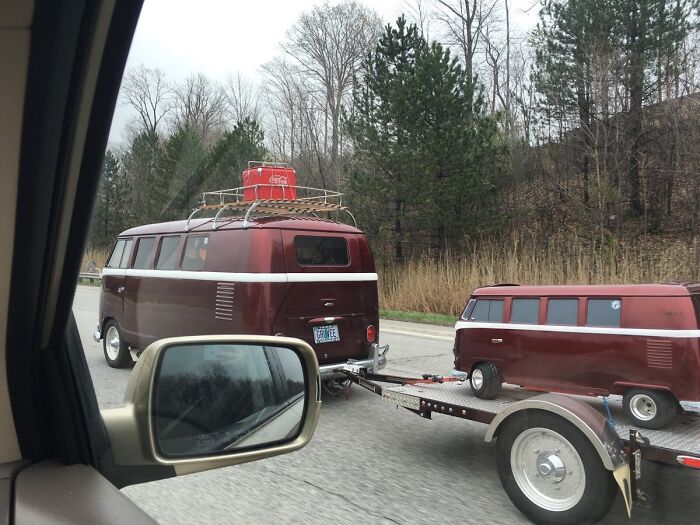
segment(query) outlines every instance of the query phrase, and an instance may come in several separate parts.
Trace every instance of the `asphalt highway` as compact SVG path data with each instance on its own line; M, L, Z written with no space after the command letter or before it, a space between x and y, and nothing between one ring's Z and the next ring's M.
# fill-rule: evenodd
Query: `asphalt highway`
M308 446L295 453L248 464L124 488L123 492L161 524L205 524L222 523L245 524L399 524L452 523L483 525L528 523L503 492L495 468L495 445L483 442L485 425L439 415L427 421L403 409L399 409L366 390L353 386L350 399L325 396L316 434ZM435 373L448 374L452 366L453 328L382 320L379 342L391 345L386 372L405 374ZM632 524L696 524L700 518L700 472L644 462L641 488L653 498L651 508L634 508ZM99 288L79 285L73 307L100 407L117 406L122 400L130 370L117 370L107 367L100 345L91 340L97 317ZM603 524L629 523L621 496Z

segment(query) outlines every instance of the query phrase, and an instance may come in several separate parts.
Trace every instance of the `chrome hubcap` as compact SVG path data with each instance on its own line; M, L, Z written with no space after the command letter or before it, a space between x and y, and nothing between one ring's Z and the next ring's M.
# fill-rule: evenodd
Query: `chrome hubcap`
M118 358L120 347L120 342L119 333L115 326L111 326L108 330L105 339L105 346L106 352L110 360L114 361Z
M511 451L511 467L515 481L526 497L539 507L549 511L560 512L573 508L582 498L586 485L585 472L582 461L578 453L568 440L553 430L542 428L532 428L521 433L514 442Z
M471 378L471 382L474 388L478 390L481 389L484 383L484 379L483 374L480 369L475 369L472 373Z
M632 397L630 401L630 410L633 416L639 420L645 421L649 421L655 418L657 414L657 406L652 398L644 394L637 394Z

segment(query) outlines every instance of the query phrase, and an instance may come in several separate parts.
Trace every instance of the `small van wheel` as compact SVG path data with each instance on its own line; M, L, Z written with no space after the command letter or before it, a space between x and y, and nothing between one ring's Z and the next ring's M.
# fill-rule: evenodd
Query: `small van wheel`
M625 392L623 398L623 406L626 414L632 420L633 424L642 428L651 429L659 429L667 425L679 413L679 406L678 402L670 392L656 390L636 389L632 389Z
M470 377L470 384L472 392L476 397L483 399L493 399L500 393L502 384L502 378L500 373L495 365L491 363L480 363L473 368Z
M130 365L132 361L128 346L122 338L118 323L113 320L109 320L105 327L105 334L103 338L103 347L105 359L110 367L115 368L124 368Z
M612 473L605 468L598 453L587 437L573 425L561 417L548 412L536 411L518 416L512 416L506 421L497 438L497 467L501 484L512 502L526 517L538 524L553 524L596 523L608 513L616 498L616 485Z

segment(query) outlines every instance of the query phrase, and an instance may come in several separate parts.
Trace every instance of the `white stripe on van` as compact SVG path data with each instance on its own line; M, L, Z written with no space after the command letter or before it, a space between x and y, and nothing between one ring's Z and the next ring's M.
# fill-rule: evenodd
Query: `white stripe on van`
M455 330L466 329L482 328L529 331L593 334L616 335L625 335L649 337L682 338L695 338L700 337L700 330L647 329L610 327L594 327L572 326L520 324L458 321L455 325Z
M116 269L104 268L101 275L179 279L209 281L253 282L258 283L281 282L343 282L378 281L377 273L340 273L336 272L328 273L244 273L173 270L131 269Z

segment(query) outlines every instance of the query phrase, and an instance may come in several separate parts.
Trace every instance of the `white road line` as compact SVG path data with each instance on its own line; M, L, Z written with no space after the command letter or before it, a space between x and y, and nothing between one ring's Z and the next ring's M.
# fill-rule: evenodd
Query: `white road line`
M400 335L412 336L424 338L451 342L454 341L454 337L438 336L434 335L430 335L422 333L401 330L397 330L385 328L380 328L380 333L388 333Z

